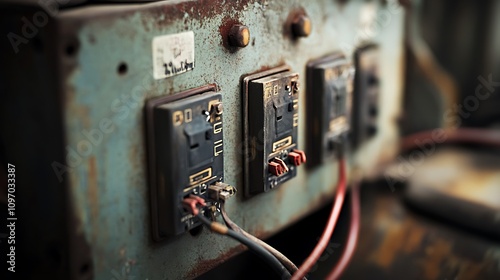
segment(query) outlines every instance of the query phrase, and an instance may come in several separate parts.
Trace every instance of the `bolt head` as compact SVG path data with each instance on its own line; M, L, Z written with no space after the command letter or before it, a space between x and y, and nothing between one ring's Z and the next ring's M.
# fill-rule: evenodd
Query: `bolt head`
M248 27L244 25L236 24L230 28L229 33L228 44L234 47L245 47L249 44L250 40L250 32Z
M292 30L293 34L297 37L306 37L310 35L312 27L310 18L308 16L304 15L299 15L293 20L292 25Z

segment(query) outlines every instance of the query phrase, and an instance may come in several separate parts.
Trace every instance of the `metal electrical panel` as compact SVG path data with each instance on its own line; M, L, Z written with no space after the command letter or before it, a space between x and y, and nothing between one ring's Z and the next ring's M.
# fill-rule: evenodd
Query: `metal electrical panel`
M289 226L330 201L338 180L337 163L329 143L345 130L342 107L314 107L331 84L343 94L343 77L323 74L344 64L340 59L314 65L314 89L310 88L308 64L320 58L342 52L347 62L356 66L351 132L359 131L359 145L346 155L350 167L370 174L396 150L397 122L400 113L401 81L403 50L403 10L398 1L333 1L329 0L289 1L242 0L227 2L211 0L195 1L179 0L142 3L75 1L76 6L6 6L0 3L0 35L7 39L0 42L0 67L6 75L0 77L3 92L0 110L6 117L1 119L6 157L33 164L16 166L25 179L19 181L17 191L26 194L24 203L35 207L29 210L54 219L49 231L45 219L25 217L30 236L22 245L35 253L41 267L66 279L112 278L157 279L192 279L239 252L241 247L208 233L196 231L197 220L186 214L180 200L191 194L201 195L208 203L216 203L224 193L222 182L233 185L240 192L224 206L230 217L250 233L265 238ZM384 63L383 68L365 67L362 53L356 52L365 41L378 45L378 61ZM316 135L317 147L325 153L309 149L311 135ZM46 186L43 192L27 193L35 185ZM375 124L377 132L368 137L361 134L372 130L370 124ZM68 258L51 258L69 251ZM15 104L23 104L23 111L15 110ZM315 113L323 125L309 117ZM311 160L316 163L313 169L306 168ZM8 38L19 38L13 44Z

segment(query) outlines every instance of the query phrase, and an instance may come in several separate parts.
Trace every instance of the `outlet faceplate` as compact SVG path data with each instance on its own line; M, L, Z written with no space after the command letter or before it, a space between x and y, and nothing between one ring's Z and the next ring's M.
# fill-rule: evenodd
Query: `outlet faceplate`
M192 194L200 196L208 200L208 190L210 186L223 181L223 139L222 98L221 94L215 92L215 87L207 86L171 96L157 98L149 101L146 110L148 125L148 134L150 165L150 177L153 226L153 237L157 240L180 234L200 224L192 215L182 208L182 199Z
M298 97L299 93L298 74L291 72L288 67L285 66L247 76L243 80L244 138L246 142L245 165L245 195L249 197L272 189L296 176L297 166L306 161L305 154L299 150L297 145L298 135Z
M353 118L352 141L354 147L360 146L366 141L375 136L378 131L378 124L380 85L379 58L380 54L377 45L372 44L368 44L356 50L354 59L355 63L356 71L354 83L353 104Z
M341 139L349 132L351 124L351 105L354 71L351 65L341 53L336 53L308 63L307 70L307 84L308 100L307 104L308 125L307 144L309 158L308 167L319 165L336 157Z

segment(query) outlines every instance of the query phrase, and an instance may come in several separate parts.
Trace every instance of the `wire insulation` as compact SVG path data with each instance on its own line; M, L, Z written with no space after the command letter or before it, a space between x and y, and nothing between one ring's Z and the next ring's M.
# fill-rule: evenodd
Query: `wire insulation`
M328 280L334 280L338 279L345 270L350 262L357 246L360 228L361 217L360 204L360 195L359 184L355 183L351 188L351 217L349 233L346 246L344 250L340 259L336 265L331 271L326 278Z
M226 227L220 223L211 221L207 218L200 212L197 216L200 221L204 224L211 229L217 229L217 233L221 234L226 235L238 241L249 248L253 252L257 255L264 261L268 264L279 274L282 279L290 279L291 275L289 271L280 263L276 257L275 257L261 246L243 235L233 230Z
M242 229L235 223L230 219L225 210L224 204L222 202L221 207L221 212L223 219L228 227L237 232L245 236L261 246L275 256L287 269L291 274L298 270L297 266L290 260L284 255L276 249L268 244L262 240L254 236Z
M342 157L339 161L339 173L340 177L337 186L337 190L335 199L329 219L322 235L319 241L316 246L312 252L292 277L292 280L298 280L303 278L309 271L312 268L326 248L331 237L339 216L344 201L346 189L346 165L345 161Z

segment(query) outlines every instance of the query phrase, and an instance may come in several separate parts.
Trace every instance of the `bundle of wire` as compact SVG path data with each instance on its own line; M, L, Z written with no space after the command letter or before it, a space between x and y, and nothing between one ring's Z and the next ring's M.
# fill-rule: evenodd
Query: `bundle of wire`
M297 280L301 279L305 276L318 260L326 248L331 237L335 227L340 214L341 209L344 201L346 190L346 165L345 161L342 157L339 161L339 172L340 178L337 185L337 190L335 199L331 213L329 219L321 237L318 243L312 252L300 267L293 275L292 279Z
M225 210L225 205L221 203L221 213L224 220L227 226L237 232L240 233L261 246L268 251L278 259L287 269L291 274L298 270L297 266L283 254L265 242L250 234L242 229L235 223L231 220ZM302 279L306 279L305 277Z
M188 209L192 214L197 216L197 217L202 223L213 231L222 235L226 235L238 241L249 248L253 252L272 267L280 276L281 278L288 279L291 277L291 274L276 257L257 243L243 235L227 227L220 223L213 221L209 220L199 209L193 207ZM190 205L194 206L196 202L187 202L186 205ZM201 198L197 197L196 200L200 201ZM204 203L199 203L202 205Z

